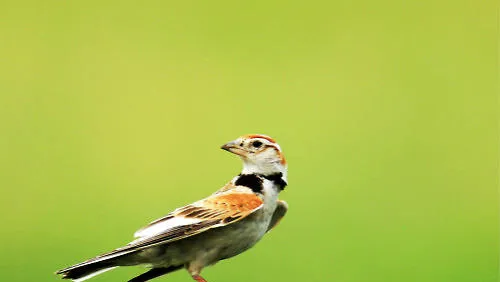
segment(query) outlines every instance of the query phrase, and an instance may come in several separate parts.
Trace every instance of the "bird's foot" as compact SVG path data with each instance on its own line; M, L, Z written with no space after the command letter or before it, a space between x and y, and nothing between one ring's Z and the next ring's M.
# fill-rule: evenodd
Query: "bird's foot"
M199 275L192 275L192 278L198 282L207 282L204 278Z

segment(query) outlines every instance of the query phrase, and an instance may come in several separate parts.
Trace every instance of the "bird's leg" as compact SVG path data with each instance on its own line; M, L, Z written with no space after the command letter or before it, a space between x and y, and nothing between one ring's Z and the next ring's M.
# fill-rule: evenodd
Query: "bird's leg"
M185 266L192 278L198 282L207 282L204 278L200 276L200 272L202 271L204 265L198 262L194 261L192 261Z
M192 278L198 282L207 282L204 278L199 275L192 275Z

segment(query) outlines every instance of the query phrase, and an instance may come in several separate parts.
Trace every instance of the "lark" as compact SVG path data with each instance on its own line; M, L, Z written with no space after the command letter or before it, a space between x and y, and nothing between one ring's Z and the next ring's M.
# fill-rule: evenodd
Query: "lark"
M55 272L64 278L76 281L83 281L117 267L140 265L146 266L151 269L128 282L140 282L149 280L183 268L187 270L193 279L199 282L207 282L200 274L205 267L235 256L254 246L267 232L277 225L288 210L287 203L278 199L278 195L287 185L287 163L280 147L272 137L259 134L249 134L225 144L221 148L239 156L243 162L242 171L218 191L203 199L176 209L165 216L152 222L134 233L136 239L123 247Z

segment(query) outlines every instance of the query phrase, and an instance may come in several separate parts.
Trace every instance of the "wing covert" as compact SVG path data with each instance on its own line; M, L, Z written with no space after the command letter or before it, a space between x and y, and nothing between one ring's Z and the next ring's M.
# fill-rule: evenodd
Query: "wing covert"
M209 229L227 225L240 220L246 217L262 207L263 201L259 196L253 193L248 188L242 189L238 189L215 194L207 198L189 205L177 209L166 216L154 221L147 226L137 231L134 235L139 238L127 245L128 246L143 247L158 243L166 243L170 242L198 234Z
M276 209L272 216L271 221L267 230L267 232L269 231L276 226L285 215L288 209L288 205L285 201L279 200L278 199Z

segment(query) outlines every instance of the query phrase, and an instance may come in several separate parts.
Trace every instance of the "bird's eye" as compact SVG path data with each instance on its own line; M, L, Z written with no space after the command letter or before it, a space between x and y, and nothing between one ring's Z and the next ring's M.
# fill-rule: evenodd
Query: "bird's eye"
M258 141L254 141L252 144L253 147L258 148L262 145L262 142Z

